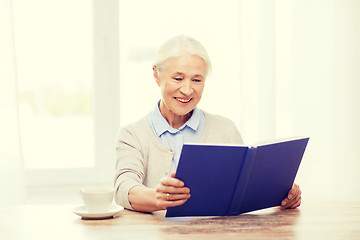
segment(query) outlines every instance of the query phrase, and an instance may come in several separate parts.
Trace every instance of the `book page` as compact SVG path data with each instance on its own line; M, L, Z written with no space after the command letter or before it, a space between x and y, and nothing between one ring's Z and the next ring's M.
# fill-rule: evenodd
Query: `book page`
M307 138L308 137L300 136L294 136L292 137L275 139L271 139L259 141L252 144L246 144L226 143L214 143L194 142L185 142L184 144L188 145L192 145L211 146L229 146L242 147L255 148L259 146L269 145L283 142L292 141L294 140Z
M279 139L265 140L257 142L251 145L252 148L255 148L259 146L275 144L277 143L291 141L299 139L303 139L307 137L301 136L294 136L296 137L281 138Z
M233 146L238 147L236 146L241 147L249 147L249 146L244 144L228 143L211 143L197 142L193 143L195 142L186 142L183 144L188 145L193 145L210 146Z

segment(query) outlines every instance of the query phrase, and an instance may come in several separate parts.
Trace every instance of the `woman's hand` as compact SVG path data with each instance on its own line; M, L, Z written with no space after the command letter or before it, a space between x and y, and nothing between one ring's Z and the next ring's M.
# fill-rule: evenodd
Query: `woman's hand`
M156 188L156 204L159 208L161 210L165 210L169 207L172 207L181 205L185 203L190 197L190 189L186 187L184 187L184 183L180 180L175 178L175 172L171 172L171 177L166 177L162 178L159 184Z
M173 172L170 177L166 177L162 178L159 184L155 189L151 189L146 187L142 185L137 185L130 189L128 197L130 203L133 209L137 211L146 212L152 212L160 210L165 210L169 207L179 206L185 203L190 196L190 188L184 187L184 183L178 179L175 178L175 172Z
M291 208L296 208L300 206L301 204L301 193L302 193L298 184L293 184L292 188L289 192L287 197L281 202L281 207L282 209Z

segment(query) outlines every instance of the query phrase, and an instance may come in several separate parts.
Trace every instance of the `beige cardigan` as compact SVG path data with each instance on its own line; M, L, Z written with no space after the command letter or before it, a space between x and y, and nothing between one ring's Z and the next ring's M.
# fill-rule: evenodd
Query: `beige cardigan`
M132 209L128 199L128 193L131 188L137 185L144 185L150 188L154 188L159 184L161 177L169 175L169 172L174 152L174 150L166 147L157 139L150 126L147 116L138 121L121 129L118 138L116 146L116 156L115 189L115 199L116 203L128 209ZM232 121L221 116L210 114L205 112L206 122L205 130L200 142L205 143L232 143L243 144L242 139L236 127Z

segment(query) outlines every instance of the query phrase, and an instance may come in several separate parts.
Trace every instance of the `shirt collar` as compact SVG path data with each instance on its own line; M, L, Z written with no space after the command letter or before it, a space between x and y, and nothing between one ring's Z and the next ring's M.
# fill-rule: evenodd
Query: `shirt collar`
M169 125L162 115L159 109L159 103L157 103L155 108L150 114L150 120L157 136L159 137L164 133L167 131L171 133L175 133L182 130L186 127L188 127L195 131L198 129L200 123L201 117L201 112L196 106L193 111L191 118L183 125L178 129L175 129Z

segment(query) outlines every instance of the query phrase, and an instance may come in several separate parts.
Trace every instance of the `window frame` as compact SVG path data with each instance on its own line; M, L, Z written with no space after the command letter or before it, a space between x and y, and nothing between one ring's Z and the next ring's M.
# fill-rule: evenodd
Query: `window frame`
M34 169L28 168L24 169L25 173L26 185L28 187L52 186L67 185L112 184L115 162L115 149L116 137L119 125L119 25L119 20L118 0L103 1L99 0L93 0L93 50L93 87L94 91L93 98L94 138L94 151L95 163L93 167L83 168L64 168L58 169L54 168Z

